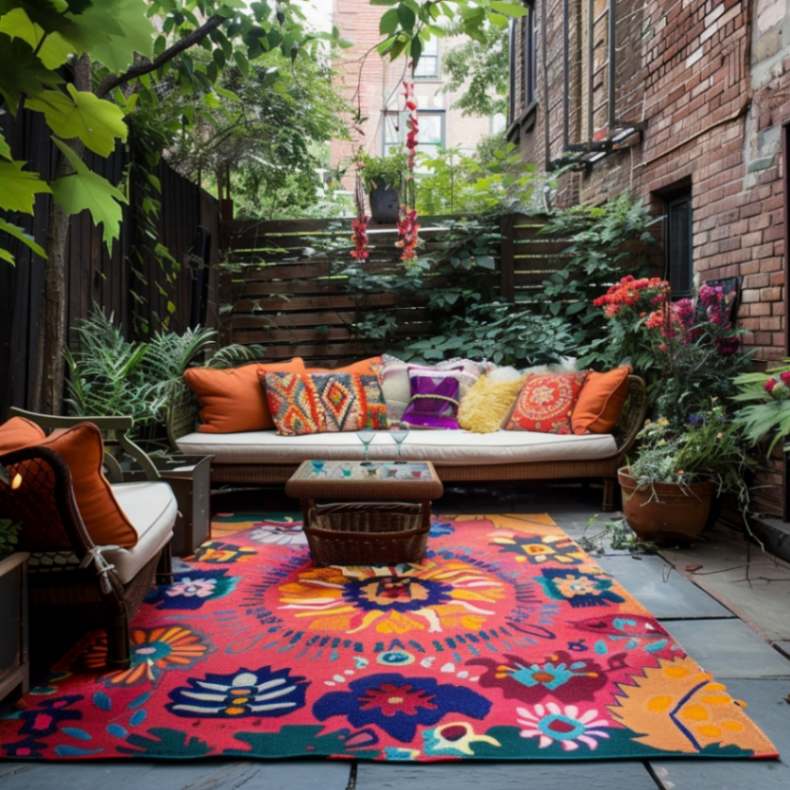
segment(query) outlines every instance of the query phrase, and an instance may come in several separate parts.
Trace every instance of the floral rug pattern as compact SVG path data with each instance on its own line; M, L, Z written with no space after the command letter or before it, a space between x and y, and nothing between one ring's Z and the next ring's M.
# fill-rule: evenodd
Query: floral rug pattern
M777 750L723 686L686 656L659 622L596 564L546 516L462 516L433 523L427 557L420 564L385 567L313 567L299 522L280 515L266 519L227 515L215 522L213 536L189 562L177 562L174 583L152 590L132 626L132 664L128 669L105 672L106 640L96 633L55 666L46 686L34 688L0 723L0 753L7 757L50 760L229 757L274 758L311 756L397 761L698 757L773 758Z

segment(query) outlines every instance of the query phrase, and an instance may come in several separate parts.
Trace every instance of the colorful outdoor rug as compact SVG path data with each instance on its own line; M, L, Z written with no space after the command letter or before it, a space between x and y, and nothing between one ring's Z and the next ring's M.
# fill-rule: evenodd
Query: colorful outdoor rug
M154 590L133 625L133 665L125 671L104 672L104 637L95 636L56 666L47 686L34 689L15 711L0 721L0 749L9 757L54 760L230 757L275 758L312 756L398 761L699 757L776 757L775 747L720 684L683 653L660 624L544 515L512 517L463 516L433 523L427 559L417 566L313 568L298 522L228 517L190 564L180 564L174 584Z

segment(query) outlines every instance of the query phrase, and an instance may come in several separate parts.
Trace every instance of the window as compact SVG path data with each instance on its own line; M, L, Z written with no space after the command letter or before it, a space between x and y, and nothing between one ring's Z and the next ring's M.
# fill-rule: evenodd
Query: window
M692 220L691 188L686 188L681 191L677 191L665 198L666 214L666 267L671 288L671 294L674 299L690 295L693 290Z
M418 110L418 118L420 126L418 140L418 151L429 156L435 156L437 149L445 145L445 110ZM385 155L391 153L393 149L400 149L405 141L406 125L406 120L403 114L393 111L384 112L383 134L383 147Z
M439 77L439 45L437 37L433 37L424 43L424 48L414 72L415 79L435 79Z
M528 108L536 101L537 93L536 87L537 80L536 34L537 28L535 14L534 0L525 0L524 4L527 12L526 16L522 18L521 30L522 34L522 78L524 109Z

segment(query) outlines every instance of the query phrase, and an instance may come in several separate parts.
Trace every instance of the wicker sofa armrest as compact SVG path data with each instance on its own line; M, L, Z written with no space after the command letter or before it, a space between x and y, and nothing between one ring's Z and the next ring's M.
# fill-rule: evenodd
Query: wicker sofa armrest
M136 444L128 435L135 421L129 416L63 416L43 414L12 407L8 412L13 415L23 417L39 425L45 429L68 428L84 422L94 423L101 431L105 446L104 462L109 479L113 482L122 482L124 477L119 458L124 454L136 462L147 480L159 480L160 475L154 463L145 451Z
M634 445L638 434L644 424L647 414L648 407L647 390L645 382L641 377L629 374L628 381L629 392L619 420L615 430L615 436L617 443L617 456L624 457Z
M197 399L192 392L185 384L173 395L165 415L168 438L171 446L174 450L178 450L177 440L183 436L194 431L199 415L199 405Z

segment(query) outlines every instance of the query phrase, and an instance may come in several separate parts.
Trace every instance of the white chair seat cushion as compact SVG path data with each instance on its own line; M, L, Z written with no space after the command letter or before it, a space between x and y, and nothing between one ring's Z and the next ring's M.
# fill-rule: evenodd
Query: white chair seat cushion
M412 430L403 445L403 458L407 460L427 460L445 466L489 465L538 462L596 460L613 455L617 449L614 437L608 434L562 435L522 431L498 431L493 433L481 434L460 430ZM215 464L288 464L310 459L345 460L359 460L363 458L363 446L354 433L323 433L295 436L281 436L271 430L228 434L191 433L177 440L178 448L187 455L211 455ZM386 431L379 431L370 446L370 459L391 460L396 457L396 446Z
M171 539L177 514L177 502L170 486L166 482L150 481L112 484L112 491L119 505L128 518L138 535L138 542L131 549L118 549L104 552L105 558L115 566L121 581L125 584L131 581L137 574L167 543Z

